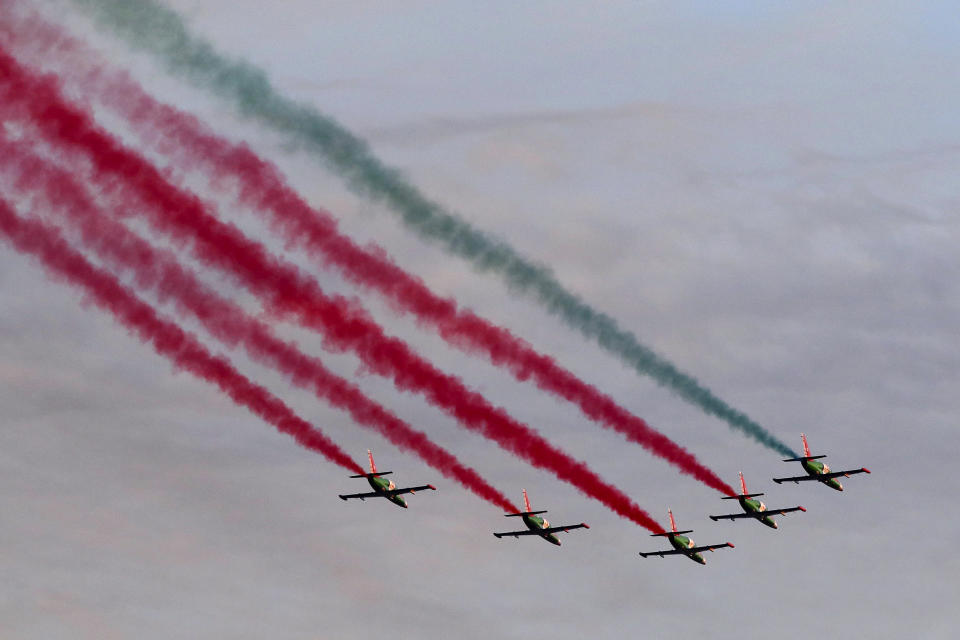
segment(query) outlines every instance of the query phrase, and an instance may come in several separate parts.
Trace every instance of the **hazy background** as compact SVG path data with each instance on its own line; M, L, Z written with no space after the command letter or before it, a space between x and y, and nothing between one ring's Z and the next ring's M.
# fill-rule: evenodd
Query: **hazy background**
M239 353L230 356L361 460L368 447L400 483L434 482L440 491L410 497L407 511L383 501L342 503L336 496L365 486L236 407L214 389L173 369L71 290L4 245L0 256L0 636L15 638L416 638L452 635L462 638L806 637L812 632L844 637L953 638L958 623L960 519L957 514L958 309L960 38L955 3L685 3L265 2L169 1L218 47L264 67L283 90L333 115L436 200L554 269L563 282L797 449L801 430L833 468L869 467L874 474L851 477L843 494L809 484L775 486L769 478L801 471L627 369L535 306L406 232L387 211L353 196L333 174L212 98L177 81L58 4L39 2L75 33L89 38L165 100L192 111L276 161L311 202L333 210L351 236L376 242L431 286L517 332L686 447L733 485L739 469L771 507L805 505L809 513L784 517L779 532L744 521L712 523L732 505L633 444L585 420L577 410L446 344L332 273L317 273L328 289L358 295L392 332L602 473L662 522L668 505L700 544L733 540L737 549L708 555L706 568L680 558L639 558L665 543L458 426L416 396L399 394L348 355L330 355L330 365L450 449L517 500L523 487L554 523L587 521L593 528L566 535L560 549L536 540L496 540L490 533L516 523ZM249 211L223 211L279 249ZM323 352L318 337L284 328L314 354Z

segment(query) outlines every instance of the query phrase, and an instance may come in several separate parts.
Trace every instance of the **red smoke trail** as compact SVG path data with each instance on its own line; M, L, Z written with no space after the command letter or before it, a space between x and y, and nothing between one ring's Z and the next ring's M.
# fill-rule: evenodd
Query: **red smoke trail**
M72 71L79 71L85 91L101 93L107 102L133 124L142 141L152 143L184 169L199 168L212 174L214 186L224 186L224 178L232 178L239 190L238 201L256 211L268 214L271 226L283 235L289 246L304 247L325 266L335 266L351 281L380 292L398 309L414 314L422 322L434 325L447 342L467 351L485 353L495 364L507 368L519 380L531 379L541 388L578 405L587 417L620 433L709 486L731 496L736 492L688 451L616 403L611 397L585 382L502 327L457 306L456 301L435 295L420 279L402 270L379 248L365 249L337 231L337 222L329 212L312 208L287 184L276 167L253 153L248 147L219 137L194 117L156 100L125 74L108 72L88 60L93 56L84 47L58 29L39 20L22 20L18 30L28 36L31 49L58 50L61 58L69 58Z
M508 331L432 292L423 281L399 268L380 248L364 249L337 230L337 223L330 213L312 208L285 182L275 166L256 156L246 145L235 145L215 135L192 117L155 100L127 78L111 77L107 100L138 128L141 140L154 140L183 169L199 167L211 173L214 185L223 185L223 178L235 178L240 202L256 211L268 213L272 227L283 235L289 246L302 246L314 256L321 253L323 266L335 266L351 281L380 292L399 309L412 313L422 322L434 325L445 340L466 351L485 353L494 364L506 368L520 381L532 379L538 387L576 404L589 418L617 431L710 487L732 496L734 490L686 450L616 403L612 398L582 380Z
M465 387L457 378L443 373L418 356L402 341L389 337L359 309L343 298L325 296L315 281L303 276L295 267L269 254L261 244L251 241L231 225L224 224L211 215L200 200L168 183L156 168L139 155L125 148L83 113L65 102L54 79L47 77L34 78L4 51L0 51L0 103L9 112L21 108L48 140L64 149L76 149L86 153L102 186L136 196L117 203L119 209L145 214L152 225L186 244L201 261L231 273L278 313L290 313L306 326L322 332L331 346L353 349L373 372L393 378L397 388L422 392L426 398L458 419L465 427L478 432L537 467L547 469L622 516L655 532L663 531L659 524L616 488L608 484L586 466L544 440L540 435Z
M353 473L364 473L363 469L324 434L294 413L290 408L264 388L250 381L236 370L225 358L213 355L193 336L172 323L161 318L154 309L130 293L115 277L95 267L66 243L53 228L39 222L20 218L5 200L0 199L0 231L19 251L38 257L48 269L84 291L98 306L107 311L142 340L151 344L155 351L173 361L176 366L218 387L233 400L296 440L300 445L317 452Z
M400 448L411 450L428 464L484 499L510 512L518 511L511 501L491 486L474 470L464 465L453 455L364 395L359 388L326 369L319 359L307 356L291 343L280 341L265 324L257 320L201 282L191 271L180 265L171 253L158 250L98 209L83 186L67 170L57 167L26 151L21 143L11 143L0 133L0 169L12 174L19 191L43 196L52 210L66 217L80 229L84 242L116 271L127 270L134 272L138 288L157 290L162 301L173 300L180 310L194 315L215 337L231 346L242 345L254 359L265 362L281 371L295 384L311 389L321 399L349 412L357 423L380 433Z

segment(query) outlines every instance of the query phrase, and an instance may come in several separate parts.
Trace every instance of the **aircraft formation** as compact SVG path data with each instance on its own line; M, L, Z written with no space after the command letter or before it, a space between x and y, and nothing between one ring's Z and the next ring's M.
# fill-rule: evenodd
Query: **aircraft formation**
M291 322L324 338L325 350L347 352L400 391L417 395L468 431L481 435L515 457L570 484L624 518L671 542L672 550L641 552L641 556L683 555L703 564L702 552L734 547L730 542L699 547L677 527L671 509L669 532L621 490L569 453L395 335L357 300L325 291L319 278L225 217L217 203L183 182L172 167L193 166L206 177L206 188L243 206L284 239L284 251L304 251L318 269L334 269L366 295L374 295L457 349L482 358L511 376L579 409L586 419L621 436L740 505L741 513L710 515L714 521L752 518L776 530L775 516L806 510L799 506L770 509L746 488L742 473L740 494L691 453L610 396L506 328L456 302L395 262L383 247L362 245L340 231L335 216L309 203L268 159L222 135L194 115L154 96L100 54L32 11L0 3L0 81L0 175L11 188L0 197L0 241L46 268L183 371L218 388L236 404L369 485L369 491L339 495L343 501L383 498L407 509L406 494L437 489L433 484L399 487L377 468L370 452L368 472L327 434L205 342L244 351L250 359L350 415L354 426L373 431L511 517L519 518L525 528L493 533L498 538L536 536L559 547L559 534L589 528L586 523L552 526L524 495L523 511L480 474L380 402L275 331L273 322ZM476 261L479 271L502 276L514 291L529 293L551 313L638 372L673 390L677 396L803 468L804 475L774 479L775 483L817 481L842 491L838 478L868 471L864 468L834 472L804 445L804 456L645 346L601 310L589 307L538 264L429 200L371 154L365 144L324 115L273 93L258 70L217 55L208 43L189 37L161 50L178 53L185 46L203 54L185 57L201 64L188 76L231 79L244 116L258 115L267 127L297 125L287 132L340 172L358 192L382 202L432 243L448 233L450 256ZM178 19L153 0L127 0L116 27L143 19L131 44L153 41L141 34L187 33L168 26ZM228 279L266 310L266 321L201 277L208 270ZM99 120L91 101L126 123L128 136L119 135ZM182 318L196 324L206 337L179 323ZM269 92L251 103L251 87ZM151 297L175 309L169 313L154 306ZM171 68L184 68L180 54Z
M526 489L522 490L525 511L505 514L505 517L520 517L527 529L492 533L496 538L528 536L537 536L554 545L561 546L561 541L555 534L590 528L587 523L554 526L541 515L548 512L544 510L534 511L531 507ZM799 511L807 512L803 506L768 508L766 504L757 499L765 493L748 493L743 473L739 472L741 493L735 496L724 496L723 500L737 500L743 512L734 514L710 515L712 521L724 520L753 519L773 529L778 529L778 524L772 517ZM805 455L787 459L783 462L800 462L807 475L783 478L773 478L774 483L816 481L838 491L843 491L843 486L836 478L871 472L865 467L840 471L831 471L829 466L819 461L827 455L811 455L805 433L801 435ZM663 533L653 533L651 537L666 537L673 549L638 553L641 557L682 555L702 565L707 564L701 552L736 547L730 542L697 546L694 540L688 536L694 530L678 530L672 510L667 509L671 530ZM370 470L367 474L349 476L353 478L366 478L372 488L372 492L338 495L343 500L357 499L364 500L369 497L384 497L402 508L409 508L401 495L423 490L437 490L432 484L397 489L393 482L381 478L393 472L378 472L371 451L367 450Z

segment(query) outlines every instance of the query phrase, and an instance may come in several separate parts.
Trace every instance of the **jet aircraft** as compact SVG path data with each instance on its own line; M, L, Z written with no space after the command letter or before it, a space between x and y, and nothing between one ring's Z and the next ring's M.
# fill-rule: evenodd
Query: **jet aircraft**
M368 450L370 473L348 476L352 478L366 478L368 482L374 491L362 493L339 495L342 500L359 499L363 501L369 497L383 497L404 508L409 507L400 494L413 493L422 490L437 490L434 486L429 484L420 486L397 489L393 481L381 477L392 473L391 471L383 472L378 472L371 451Z
M553 544L560 546L562 542L553 534L581 528L591 528L585 523L562 526L551 526L547 520L538 516L548 511L533 511L530 506L526 490L524 488L523 493L524 503L526 511L518 513L505 514L505 517L521 517L528 530L505 532L494 532L494 537L501 538L506 536L517 538L521 536L536 535Z
M836 478L842 476L848 477L853 474L864 473L872 473L866 468L832 472L829 467L824 463L818 461L818 459L826 457L826 455L811 456L805 435L801 434L805 456L783 460L787 462L797 461L801 463L804 470L808 475L802 476L772 479L778 484L790 481L797 483L804 481L818 481L838 491L843 491L843 486Z
M739 475L742 493L736 496L726 496L721 499L736 499L745 513L709 516L711 520L716 521L723 519L732 520L746 518L753 518L769 527L777 529L778 525L771 517L775 515L781 515L796 511L806 511L805 507L799 506L790 508L770 509L761 501L753 499L765 494L761 493L748 494L742 471Z
M727 547L734 548L733 544L729 542L713 545L695 546L694 540L682 534L692 533L692 530L677 531L672 511L668 509L671 528L670 532L650 534L654 537L661 536L668 538L674 550L647 552L638 552L642 557L657 556L664 557L668 555L684 555L696 562L705 565L705 561L701 554L702 551L711 551Z

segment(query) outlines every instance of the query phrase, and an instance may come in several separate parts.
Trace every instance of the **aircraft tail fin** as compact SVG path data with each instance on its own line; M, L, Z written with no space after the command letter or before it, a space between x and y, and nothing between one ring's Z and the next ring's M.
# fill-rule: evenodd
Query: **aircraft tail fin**
M662 536L667 537L674 535L684 534L693 532L690 530L684 530L678 531L675 522L672 510L668 509L668 513L670 522L671 531L669 532L651 534L652 537Z
M351 478L366 478L377 477L391 474L393 471L378 472L373 458L371 450L368 449L368 455L370 467L370 471L366 473L348 476Z
M742 471L740 471L739 475L741 490L741 494L734 496L725 496L720 499L730 499L751 498L761 496L765 494L761 493L756 493L752 494L748 493L745 483L744 477Z
M505 517L511 517L532 515L536 515L543 514L548 512L546 510L534 511L531 508L526 490L522 489L523 494L525 511L514 513L505 514Z
M827 457L823 454L817 456L811 455L807 440L805 434L801 434L803 446L804 454L803 456L786 459L783 461L790 462L799 461L801 462L818 459Z
M812 456L805 456L787 459L784 459L785 462L803 462L803 461L819 459L827 457L825 453L820 455Z
M674 531L662 533L658 533L650 534L652 538L653 537L668 537L676 535L691 533L694 531L692 530L681 530L679 531Z
M690 533L694 530L682 530L678 531L675 522L672 510L668 509L668 513L670 522L671 530L670 532L659 533L651 534L652 537L663 536L667 537L682 534Z

